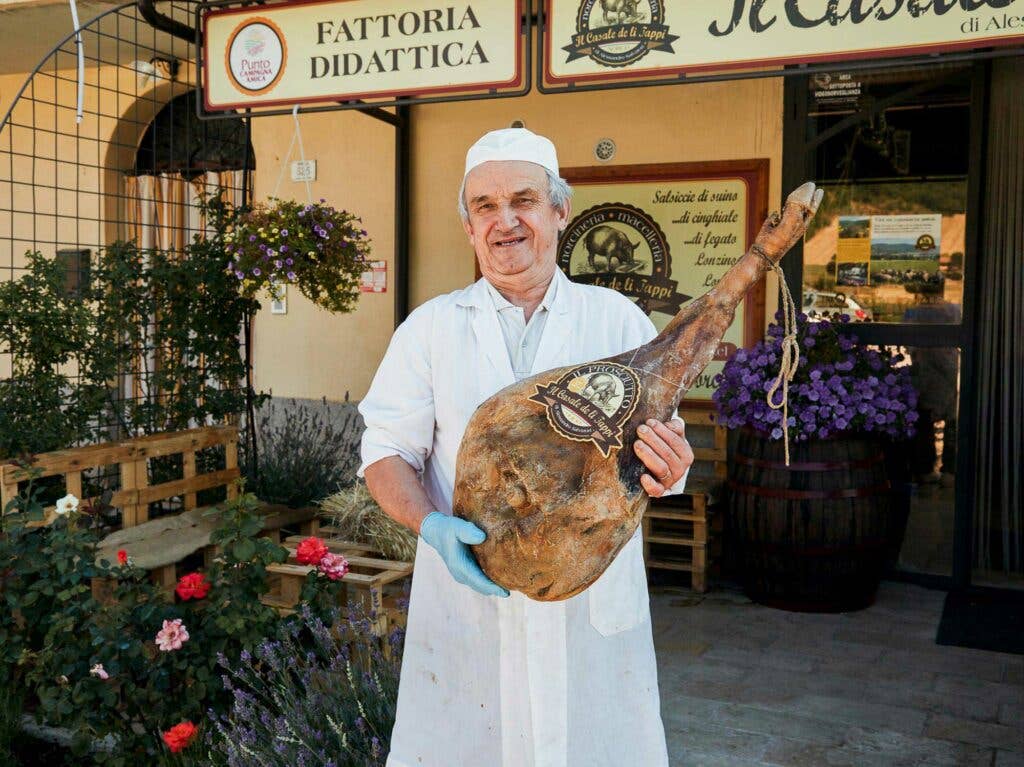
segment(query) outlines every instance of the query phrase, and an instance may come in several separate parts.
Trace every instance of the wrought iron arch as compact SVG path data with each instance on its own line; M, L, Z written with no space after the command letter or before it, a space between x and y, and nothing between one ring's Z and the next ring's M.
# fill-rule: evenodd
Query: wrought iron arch
M255 155L247 137L247 124L245 119L239 117L213 121L200 120L197 115L197 103L201 98L201 91L193 90L174 98L162 108L145 132L136 154L134 173L139 174L177 173L190 179L209 171L250 170L255 167Z

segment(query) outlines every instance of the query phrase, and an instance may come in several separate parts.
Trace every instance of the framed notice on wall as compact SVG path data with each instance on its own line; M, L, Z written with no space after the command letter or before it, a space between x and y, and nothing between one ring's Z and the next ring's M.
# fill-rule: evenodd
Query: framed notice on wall
M766 216L769 163L767 159L737 161L606 167L563 168L561 173L574 187L572 217L558 244L558 266L574 281L616 289L633 300L651 319L660 332L680 309L712 288L749 247ZM762 279L744 299L711 364L690 390L687 401L709 401L714 388L710 383L721 370L725 360L737 347L754 345L764 334L765 283Z

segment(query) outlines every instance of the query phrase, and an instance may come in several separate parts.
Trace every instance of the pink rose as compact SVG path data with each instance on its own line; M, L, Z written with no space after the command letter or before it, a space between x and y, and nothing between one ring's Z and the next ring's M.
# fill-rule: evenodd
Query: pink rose
M109 680L109 674L105 670L103 664L95 664L90 670L90 674L99 678L104 681Z
M349 571L349 564L343 556L333 553L328 553L323 556L318 565L318 570L331 580L341 580Z
M189 640L189 635L186 628L182 623L182 619L175 619L171 621L163 620L162 629L158 632L155 638L156 643L159 649L166 652L181 649L184 643Z

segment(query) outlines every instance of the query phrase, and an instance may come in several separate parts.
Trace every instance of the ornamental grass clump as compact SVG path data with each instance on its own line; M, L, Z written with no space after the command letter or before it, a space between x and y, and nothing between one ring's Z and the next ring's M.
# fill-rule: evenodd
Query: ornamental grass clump
M379 639L370 632L370 622L353 611L326 622L304 609L297 621L283 624L276 636L259 644L251 653L243 652L238 664L221 657L224 684L234 697L231 709L226 715L209 714L208 747L212 755L225 760L229 767L294 767L300 765L323 767L383 767L387 756L395 714L403 635L398 628L386 639Z
M350 312L359 296L359 280L370 252L370 243L358 217L344 210L339 211L322 200L308 204L271 198L238 216L224 236L228 259L227 270L239 281L244 295L254 297L264 286L276 295L276 285L289 282L296 284L302 293L319 306L333 312Z
M837 329L850 321L844 314L837 325L827 321L809 321L805 313L797 316L797 339L800 350L799 366L789 386L788 403L789 440L825 439L844 433L869 433L899 441L912 437L915 432L917 397L904 356L861 346L856 335ZM780 324L770 324L767 339L750 349L738 349L728 360L715 381L717 388L713 396L722 424L732 428L748 427L773 441L783 438L782 386L775 390L771 407L767 401L768 393L775 385L782 356L784 331Z

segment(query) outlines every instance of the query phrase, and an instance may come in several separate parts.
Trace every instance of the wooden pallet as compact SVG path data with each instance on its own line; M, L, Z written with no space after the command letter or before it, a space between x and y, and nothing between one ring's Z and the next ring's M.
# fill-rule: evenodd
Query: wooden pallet
M341 580L344 586L340 601L342 605L354 601L370 619L372 632L378 636L386 636L395 625L405 625L404 611L398 605L404 581L412 575L413 563L385 559L372 555L380 553L370 545L335 539L325 539L328 549L345 557L351 569ZM274 607L284 614L290 614L298 603L304 581L314 567L294 562L296 548L303 536L293 536L286 539L285 548L289 550L290 559L289 563L269 565L267 570L275 579L270 593L261 598L264 603Z
M694 463L705 462L712 464L710 476L688 480L684 493L653 501L642 522L645 564L649 571L655 569L690 572L692 589L699 592L706 591L710 559L717 551L717 544L713 535L720 525L721 517L714 514L712 508L719 496L726 477L726 429L715 422L713 412L705 410L686 410L679 413L688 426L713 428L713 445L709 447L694 447Z

